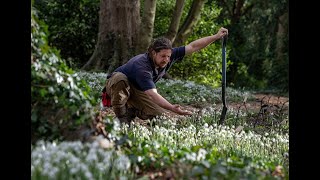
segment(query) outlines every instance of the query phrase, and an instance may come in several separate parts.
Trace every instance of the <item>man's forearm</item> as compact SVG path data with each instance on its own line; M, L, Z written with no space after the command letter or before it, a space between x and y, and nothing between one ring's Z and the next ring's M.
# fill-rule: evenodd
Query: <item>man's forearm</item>
M194 52L198 51L203 48L204 48L213 42L228 34L228 30L222 27L221 27L217 33L211 36L204 37L194 41L185 46L186 49L185 54L192 54Z
M144 92L158 105L163 108L168 110L173 111L173 105L170 103L164 98L159 94L158 94L156 89L150 89L152 90L148 90Z
M218 35L215 34L215 35L204 37L196 40L188 44L187 46L189 46L189 49L187 49L186 54L190 54L204 48L210 44L218 39L219 39Z

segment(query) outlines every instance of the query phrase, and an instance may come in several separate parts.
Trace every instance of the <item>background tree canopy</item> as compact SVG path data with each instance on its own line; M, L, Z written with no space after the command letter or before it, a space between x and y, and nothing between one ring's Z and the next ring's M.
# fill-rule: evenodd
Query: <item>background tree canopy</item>
M274 88L286 92L288 91L288 0L259 0L244 0L240 1L208 0L200 1L188 0L182 1L166 0L149 1L151 0L133 1L135 5L130 7L138 10L130 9L131 14L121 17L115 13L114 9L124 12L130 12L125 7L128 2L97 0L91 1L85 0L75 1L53 0L35 0L34 5L39 11L39 16L48 26L48 42L50 46L55 47L60 51L61 56L72 69L84 69L88 71L97 71L110 72L127 61L134 55L144 51L146 45L154 38L161 36L171 37L175 45L185 45L193 40L216 33L221 26L229 28L229 36L227 44L227 58L228 62L227 75L227 82L228 86L239 88L272 89ZM169 72L173 78L189 80L210 85L214 87L220 86L221 78L221 43L217 42L197 53L185 58L183 62L174 65ZM128 29L121 21L131 23L131 32L124 32L121 28ZM112 16L119 16L113 22ZM120 33L120 39L114 38ZM102 26L108 19L107 26Z

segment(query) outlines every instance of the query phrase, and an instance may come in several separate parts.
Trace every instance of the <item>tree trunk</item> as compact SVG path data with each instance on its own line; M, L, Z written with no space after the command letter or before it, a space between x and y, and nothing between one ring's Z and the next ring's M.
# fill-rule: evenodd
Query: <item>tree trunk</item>
M192 31L192 29L198 21L200 18L201 14L201 10L203 7L206 0L194 0L190 9L187 17L182 27L179 31L173 44L175 46L179 46L183 44L189 36Z
M98 39L95 50L93 54L89 60L82 68L84 70L107 70L107 73L109 73L119 66L127 62L134 52L134 48L136 44L138 36L138 28L140 24L140 0L132 0L128 1L124 0L101 0L100 4L99 21L99 28Z
M141 53L146 52L148 47L152 40L153 35L154 23L156 8L156 0L145 0L144 5L144 11L143 15L142 20L143 23L141 25L139 37L139 42L136 51L136 53L140 54Z
M166 37L173 43L176 37L176 33L177 34L181 18L185 2L185 0L177 0L176 2L174 11L172 16L170 25L167 34L166 32Z

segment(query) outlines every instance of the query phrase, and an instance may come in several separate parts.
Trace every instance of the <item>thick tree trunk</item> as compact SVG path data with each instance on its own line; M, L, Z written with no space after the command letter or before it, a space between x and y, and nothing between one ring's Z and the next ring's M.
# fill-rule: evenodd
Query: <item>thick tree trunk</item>
M99 28L98 39L95 50L93 54L89 60L82 68L84 70L106 70L108 74L114 70L114 69L128 61L131 56L133 55L138 36L138 28L140 24L140 0L132 0L128 1L124 0L101 0L100 6L99 19Z
M139 37L139 42L136 51L137 54L141 53L146 52L149 45L152 40L153 35L154 23L156 8L156 0L145 0L144 5L144 11L143 15L142 20L143 23L141 25Z
M172 16L170 25L167 34L166 32L166 37L173 42L175 41L176 35L178 31L181 18L185 2L185 0L177 0L176 2L174 11Z
M173 44L175 46L179 46L183 44L189 36L192 31L192 29L198 21L200 18L201 14L201 10L203 7L206 0L194 0L190 9L187 17L184 23L179 31Z

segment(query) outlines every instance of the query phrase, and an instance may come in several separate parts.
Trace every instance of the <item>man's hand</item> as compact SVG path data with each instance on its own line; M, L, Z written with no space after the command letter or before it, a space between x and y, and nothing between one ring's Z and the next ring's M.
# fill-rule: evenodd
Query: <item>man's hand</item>
M225 36L228 35L228 30L225 28L221 27L216 35L217 35L219 39L220 39Z
M186 110L182 110L180 105L173 105L173 107L172 111L180 115L192 115L192 112Z

